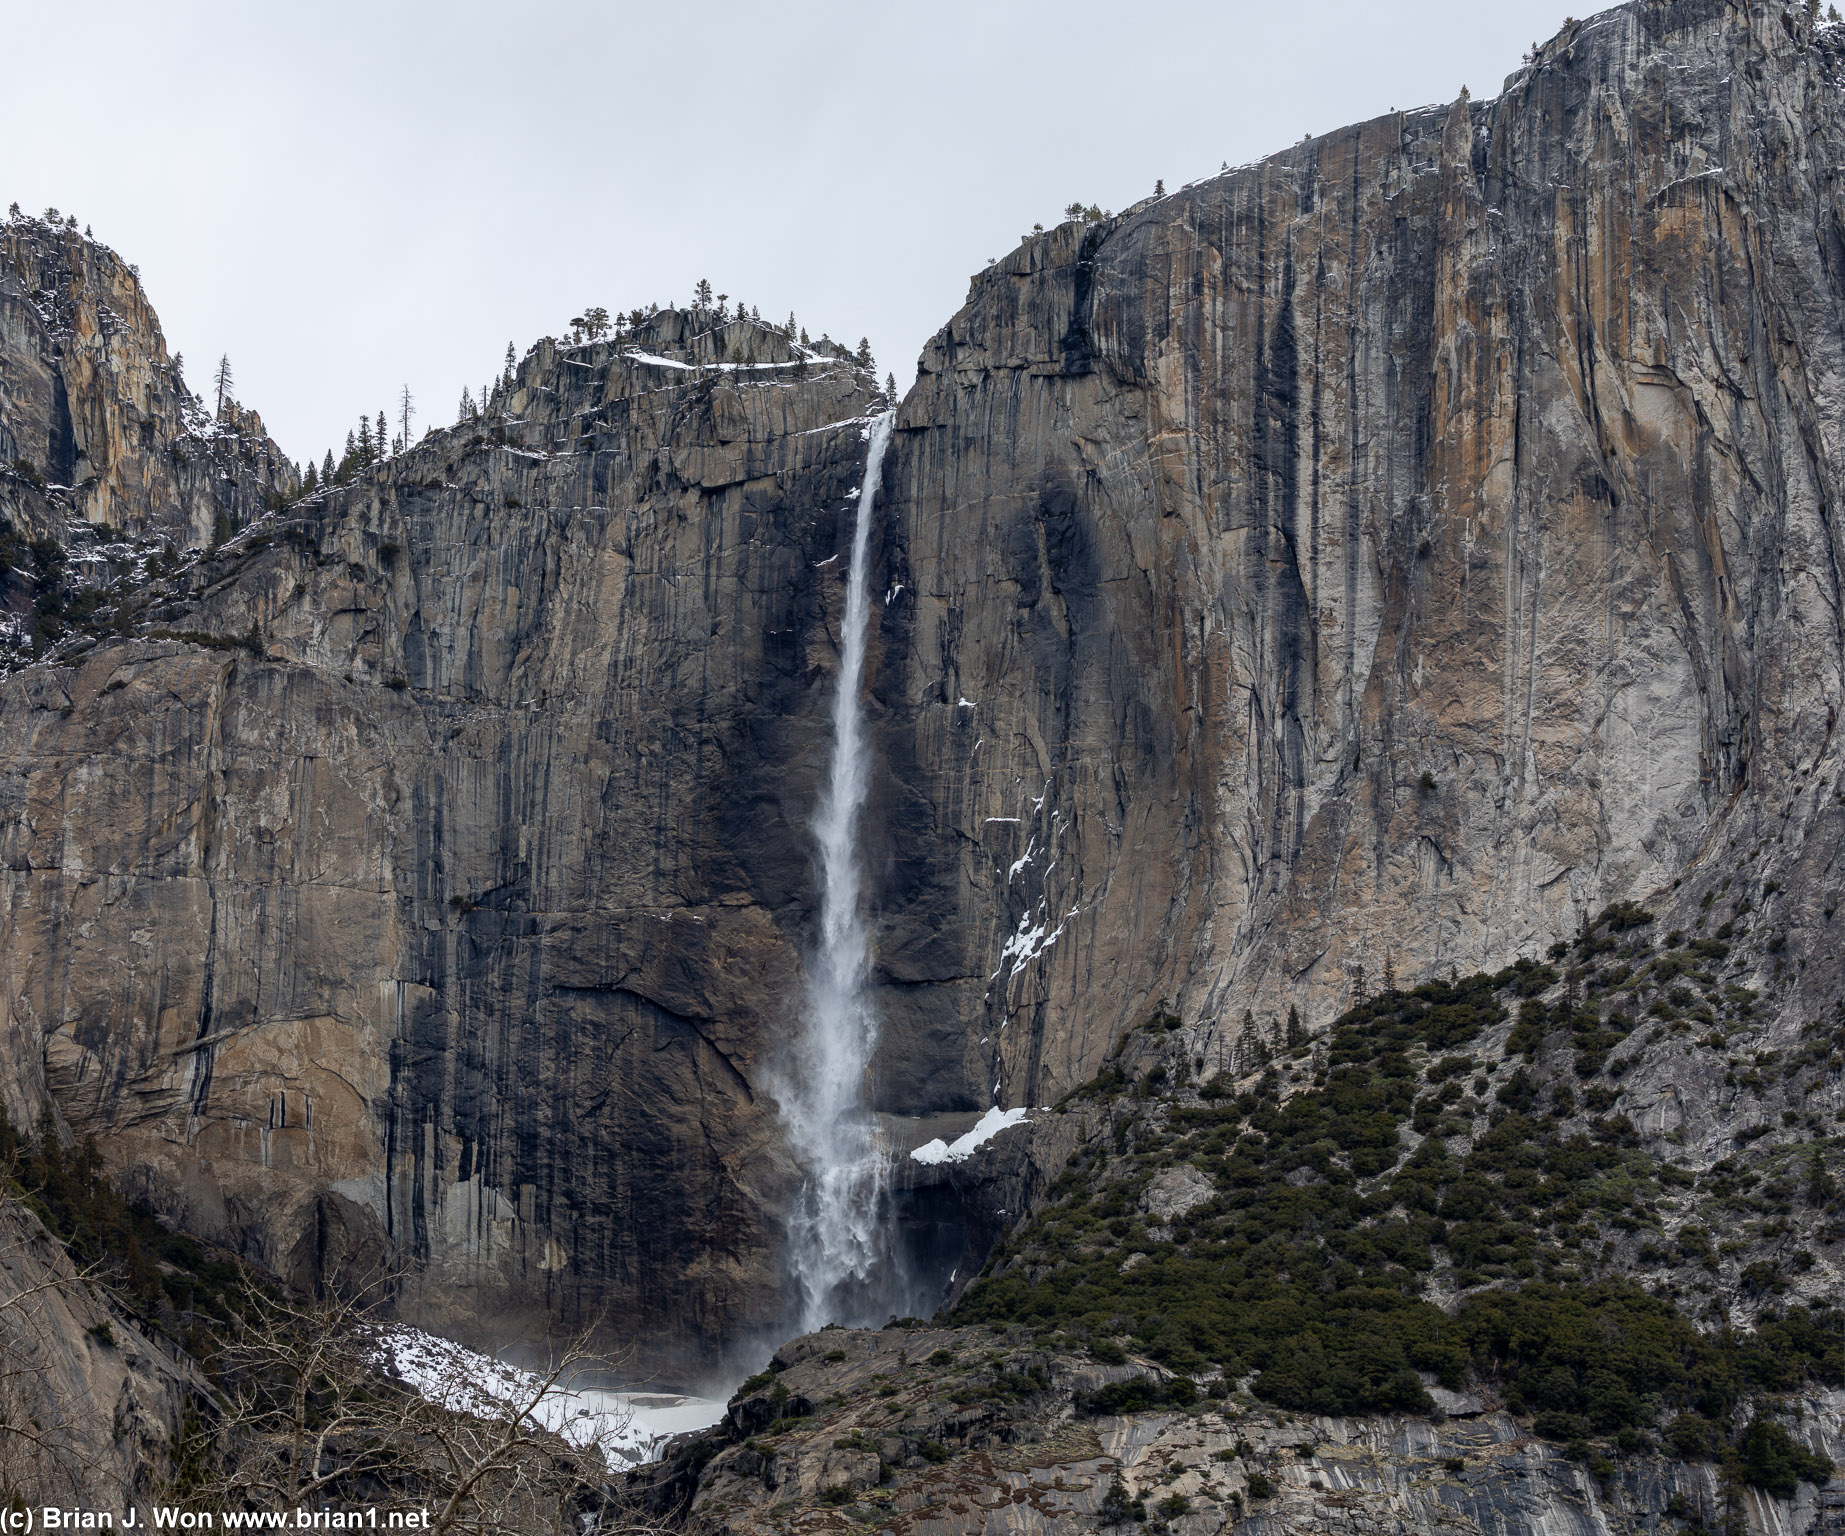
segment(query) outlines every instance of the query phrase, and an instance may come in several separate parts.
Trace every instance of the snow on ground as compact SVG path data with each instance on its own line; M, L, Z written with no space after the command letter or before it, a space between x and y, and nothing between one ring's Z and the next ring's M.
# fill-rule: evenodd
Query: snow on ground
M543 1377L408 1326L395 1325L378 1330L381 1352L391 1372L429 1399L453 1410L488 1415L503 1413L510 1405L579 1447L597 1447L616 1470L656 1459L671 1436L716 1424L725 1414L724 1402L668 1392L614 1391L557 1387L542 1391Z
M1002 1110L996 1106L987 1111L973 1128L949 1144L937 1137L911 1152L912 1158L925 1164L938 1164L950 1161L961 1161L973 1154L979 1147L1005 1129L1026 1121L1027 1113L1025 1109Z

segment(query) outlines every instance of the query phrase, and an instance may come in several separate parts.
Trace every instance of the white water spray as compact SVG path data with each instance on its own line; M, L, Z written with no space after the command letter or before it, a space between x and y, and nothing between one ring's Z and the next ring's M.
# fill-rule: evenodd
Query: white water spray
M803 1326L811 1330L827 1322L880 1323L877 1274L887 1257L881 1210L886 1198L887 1159L867 1104L866 1077L876 1040L876 1020L869 991L870 932L861 909L862 889L859 827L868 790L869 760L860 691L869 631L869 547L872 521L895 413L885 412L870 425L864 481L857 501L833 720L833 755L814 827L820 857L821 915L819 943L806 975L804 1027L796 1044L792 1073L778 1094L788 1125L791 1146L806 1175L790 1227L793 1266L802 1291Z

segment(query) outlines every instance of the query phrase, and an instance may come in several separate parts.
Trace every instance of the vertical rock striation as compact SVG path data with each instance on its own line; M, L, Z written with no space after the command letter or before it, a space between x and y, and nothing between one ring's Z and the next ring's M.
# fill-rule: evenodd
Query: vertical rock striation
M1489 102L1462 100L1349 128L1098 222L1067 222L994 264L926 352L891 445L876 535L867 710L878 760L865 836L878 921L876 1106L895 1118L1044 1103L1094 1074L1111 1042L1165 998L1208 1071L1246 1027L1319 1026L1361 986L1535 955L1613 899L1647 898L1670 926L1749 866L1764 941L1722 979L1768 986L1787 1029L1841 991L1829 905L1841 843L1839 558L1845 33L1774 4L1641 0L1565 29ZM422 1264L418 1306L436 1323L606 1314L662 1348L742 1335L782 1318L781 1221L798 1178L763 1083L789 1026L815 913L811 836L871 381L747 322L666 311L621 346L535 347L495 408L187 565L161 619L0 680L0 1011L15 1115L46 1090L166 1212L302 1278L390 1248ZM200 527L163 455L189 439L139 288L67 231L12 225L1 301L7 453L54 463L60 387L34 358L96 355L67 434L97 467L90 514L145 528ZM1041 1174L905 1174L898 1189L936 1222L957 1196L1018 1204ZM46 318L52 249L129 323ZM929 1242L961 1268L955 1231Z
M426 1266L422 1316L463 1332L528 1331L546 1308L648 1341L656 1355L780 1321L780 1215L795 1176L757 1068L789 1033L811 900L810 836L844 567L874 385L853 368L798 360L763 327L715 345L762 361L708 368L709 318L666 312L625 348L539 344L506 388L499 417L470 422L235 541L196 568L188 606L167 631L15 674L0 690L0 936L10 962L4 1004L19 1062L35 1064L74 1129L99 1133L139 1190L179 1220L304 1281L394 1249ZM17 1116L40 1087L30 1066L11 1090Z
M1731 839L1812 837L1823 866L1837 849L1835 712L1842 665L1837 490L1842 442L1841 32L1780 5L1645 0L1566 27L1489 101L1460 101L1350 127L1095 223L1066 222L977 276L966 306L927 347L891 453L886 632L880 676L891 865L883 965L892 1104L1038 1103L1088 1077L1120 1030L1169 997L1221 1062L1251 1009L1267 1031L1293 1006L1314 1026L1388 972L1406 981L1536 953L1609 900L1665 892ZM1799 962L1829 950L1822 925L1800 933Z

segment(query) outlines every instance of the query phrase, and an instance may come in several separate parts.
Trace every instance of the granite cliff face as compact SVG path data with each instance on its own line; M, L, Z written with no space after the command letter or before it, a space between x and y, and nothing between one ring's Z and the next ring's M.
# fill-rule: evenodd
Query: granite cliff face
M1097 223L1067 222L991 267L925 353L884 470L869 704L880 762L869 835L883 1038L873 1091L897 1138L923 1139L992 1103L1043 1105L1091 1076L1122 1031L1168 999L1205 1074L1296 1010L1316 1030L1360 987L1534 956L1614 899L1651 899L1665 924L1689 928L1719 887L1746 939L1723 981L1768 987L1771 1045L1841 990L1828 941L1840 828L1838 478L1845 252L1840 35L1778 5L1644 1L1565 29L1492 102L1461 101L1344 130ZM809 832L872 379L753 323L665 311L621 345L535 346L484 416L262 520L216 551L151 564L127 550L116 617L0 680L0 1015L15 1119L45 1094L166 1214L305 1282L352 1258L395 1251L420 1266L410 1309L457 1332L606 1313L665 1352L769 1329L784 1315L779 1218L795 1181L762 1071L788 1033L815 904ZM173 446L190 440L137 286L92 246L42 228L11 240L5 419L12 455L55 464L67 414L96 471L92 518L202 543ZM1003 1177L905 1172L939 1258L1034 1194L1055 1157ZM1722 1156L1735 1116L1662 1065L1692 1156ZM13 384L81 340L90 383ZM35 300L55 245L73 320Z
M467 1332L531 1332L546 1308L582 1317L611 1304L656 1353L742 1335L778 1316L777 1219L792 1172L753 1076L788 1027L809 881L804 825L824 747L824 683L838 583L832 558L859 474L873 385L850 366L801 362L761 326L729 337L670 312L644 326L631 348L538 346L502 391L503 416L464 425L163 577L139 639L68 642L73 663L16 672L0 703L8 878L4 923L16 1120L47 1087L74 1130L102 1135L133 1186L174 1218L302 1281L395 1250L426 1264L422 1316ZM762 356L723 374L694 366L713 346Z
M1029 241L975 281L968 305L926 349L887 470L891 514L883 671L892 879L886 891L888 1010L968 1090L1039 1104L1089 1075L1112 1039L1162 995L1202 1025L1221 1064L1249 1008L1271 1034L1291 1004L1313 1028L1387 972L1405 981L1536 953L1609 900L1676 889L1688 904L1729 848L1758 845L1792 891L1822 887L1837 848L1841 306L1839 33L1780 5L1644 1L1565 28L1490 102L1464 100L1339 131L1094 225L1068 224ZM1827 927L1809 901L1786 915L1785 963L1810 1006L1838 991Z

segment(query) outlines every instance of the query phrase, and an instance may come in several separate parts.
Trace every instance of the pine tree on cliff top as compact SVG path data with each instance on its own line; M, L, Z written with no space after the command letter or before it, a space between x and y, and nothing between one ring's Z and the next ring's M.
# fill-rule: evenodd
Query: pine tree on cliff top
M381 459L385 457L388 438L387 418L384 411L380 409L377 418L374 440L378 457Z
M355 446L349 433L349 445L354 451L354 458L358 468L371 464L373 453L370 420L362 415Z
M336 471L332 453L330 449L326 452L321 471L321 481L323 485L332 485L335 480Z
M708 279L701 278L696 285L694 301L697 307L702 309L710 307L713 299L713 291Z
M216 415L221 421L224 416L227 399L231 398L233 383L232 369L228 359L228 354L223 354L214 374L213 382L216 395Z

